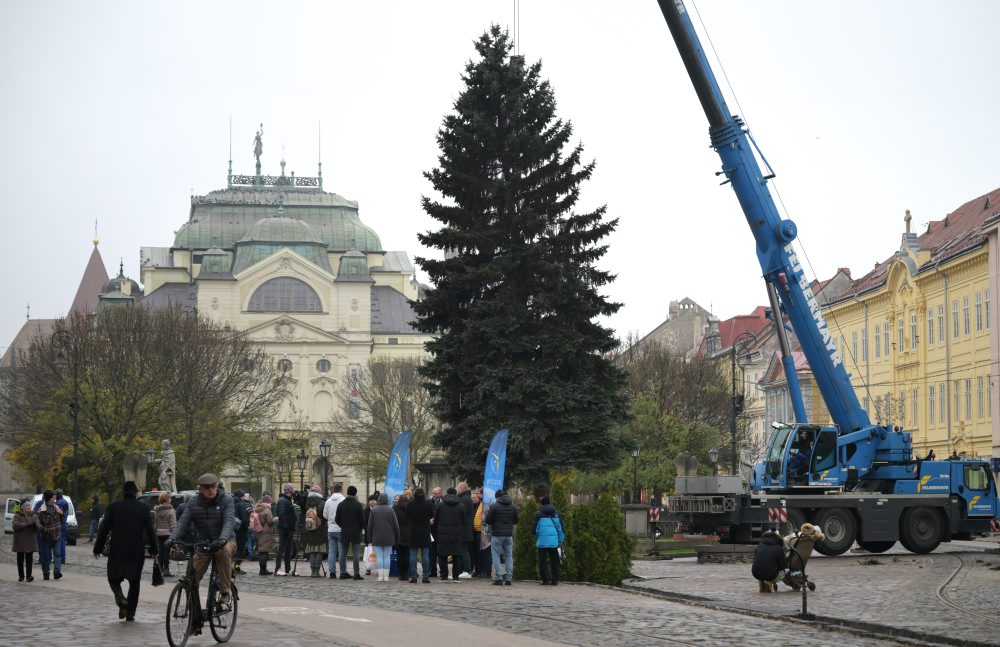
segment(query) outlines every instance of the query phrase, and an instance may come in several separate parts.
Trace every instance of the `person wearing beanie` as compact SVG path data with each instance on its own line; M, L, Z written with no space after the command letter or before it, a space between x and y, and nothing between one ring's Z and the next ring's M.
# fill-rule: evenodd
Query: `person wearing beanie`
M291 483L285 483L282 489L282 493L278 500L275 513L278 535L278 545L276 565L274 576L285 576L291 573L291 565L294 549L294 535L296 524L296 513L293 501L294 487ZM282 560L285 564L282 569Z
M272 498L269 493L264 493L258 502L254 509L261 527L260 532L255 532L257 545L257 553L259 565L259 575L263 576L273 574L267 567L270 555L275 549L276 543L274 529L274 517L271 510Z
M39 555L39 560L44 580L49 580L50 574L50 563L56 580L62 578L61 567L61 555L59 551L60 538L47 539L41 535L41 529L47 526L46 521L52 515L59 519L61 524L62 511L57 504L53 490L45 490L41 498L33 508L40 531L38 539ZM55 524L54 520L50 523Z
M536 548L538 552L538 561L541 580L541 585L558 585L559 581L560 560L559 551L565 540L564 529L556 508L551 504L548 495L540 498L541 508L535 515L532 533L536 540Z
M119 619L134 622L139 597L141 577L145 561L143 543L147 543L149 555L156 557L158 553L157 543L149 508L135 498L139 490L134 481L126 481L123 488L123 498L110 504L107 508L94 545L93 552L95 560L101 556L110 534L114 538L110 546L107 564L107 578L119 610ZM126 599L122 589L123 579L129 582L129 591Z
M360 580L365 579L360 575L361 542L365 521L364 507L357 499L357 488L353 485L348 487L347 496L337 507L334 520L341 530L341 548L339 560L340 578L345 580L352 577L346 573L347 552L350 547L353 558L353 580Z
M783 578L787 567L787 559L781 536L774 527L763 533L760 541L755 550L751 568L751 575L759 581L759 593L772 592L777 591L777 582Z
M389 581L390 559L393 545L400 544L400 530L397 517L389 503L389 498L386 493L382 493L379 498L377 504L370 512L367 527L367 536L375 551L378 581Z
M14 515L12 521L13 540L12 551L16 553L18 576L18 582L32 582L34 579L32 575L32 567L33 553L38 551L38 543L37 520L36 516L32 509L30 498L26 498L19 502L18 510Z
M520 512L507 492L498 491L496 501L487 514L485 523L489 526L492 534L491 543L494 577L493 585L511 585L514 570L513 547L513 538L515 527L518 522ZM504 559L502 563L506 571L506 576L502 575L501 564L501 555Z

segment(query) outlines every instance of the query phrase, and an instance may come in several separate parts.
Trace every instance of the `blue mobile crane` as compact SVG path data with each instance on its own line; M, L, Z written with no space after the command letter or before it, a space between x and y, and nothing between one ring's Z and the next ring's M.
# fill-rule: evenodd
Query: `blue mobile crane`
M990 464L979 460L915 461L910 433L893 426L872 423L854 392L844 361L812 291L793 244L798 232L794 222L780 217L767 185L774 173L763 174L756 155L761 154L740 117L731 115L682 0L657 0L707 118L711 144L721 159L723 182L732 186L754 237L797 423L775 425L764 456L745 487L738 477L707 478L678 475L677 494L668 500L668 519L681 522L691 530L718 533L723 540L735 542L753 541L762 525L781 520L795 527L808 520L822 527L827 538L815 548L825 555L841 555L857 541L866 551L885 552L898 541L913 553L929 553L942 542L988 532L1000 506ZM834 424L829 426L808 423L783 322L785 318L794 330Z

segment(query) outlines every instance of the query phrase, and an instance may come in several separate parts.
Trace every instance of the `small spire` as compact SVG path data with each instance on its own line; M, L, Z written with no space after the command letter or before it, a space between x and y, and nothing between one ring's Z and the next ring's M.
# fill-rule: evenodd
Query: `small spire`
M98 235L98 231L97 227L98 225L98 221L95 217L94 231L94 235L92 239L92 242L95 247L97 247L100 241Z
M30 303L31 302L27 303L26 312L26 320L29 321L30 321Z
M911 214L909 208L905 212L904 220L905 224L905 233L907 234L911 233L910 228L911 221L912 219Z
M123 258L120 258L120 265L119 278L124 278L123 262Z

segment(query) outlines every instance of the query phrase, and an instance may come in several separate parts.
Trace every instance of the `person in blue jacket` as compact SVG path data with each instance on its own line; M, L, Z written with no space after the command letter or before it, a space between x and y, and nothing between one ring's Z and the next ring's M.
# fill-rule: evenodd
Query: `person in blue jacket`
M536 539L536 547L538 551L538 560L542 585L557 585L559 581L560 558L559 550L565 539L564 531L556 509L551 503L548 496L543 496L540 500L541 508L535 515L533 529L533 535Z

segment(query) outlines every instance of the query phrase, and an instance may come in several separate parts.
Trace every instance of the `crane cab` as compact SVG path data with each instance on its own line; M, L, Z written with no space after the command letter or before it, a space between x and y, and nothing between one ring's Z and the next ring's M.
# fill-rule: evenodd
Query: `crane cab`
M828 487L839 487L842 483L842 476L837 469L837 448L838 430L834 427L822 427L814 425L791 425L773 423L774 431L766 449L764 460L756 464L751 485L754 490L787 490L795 488Z

